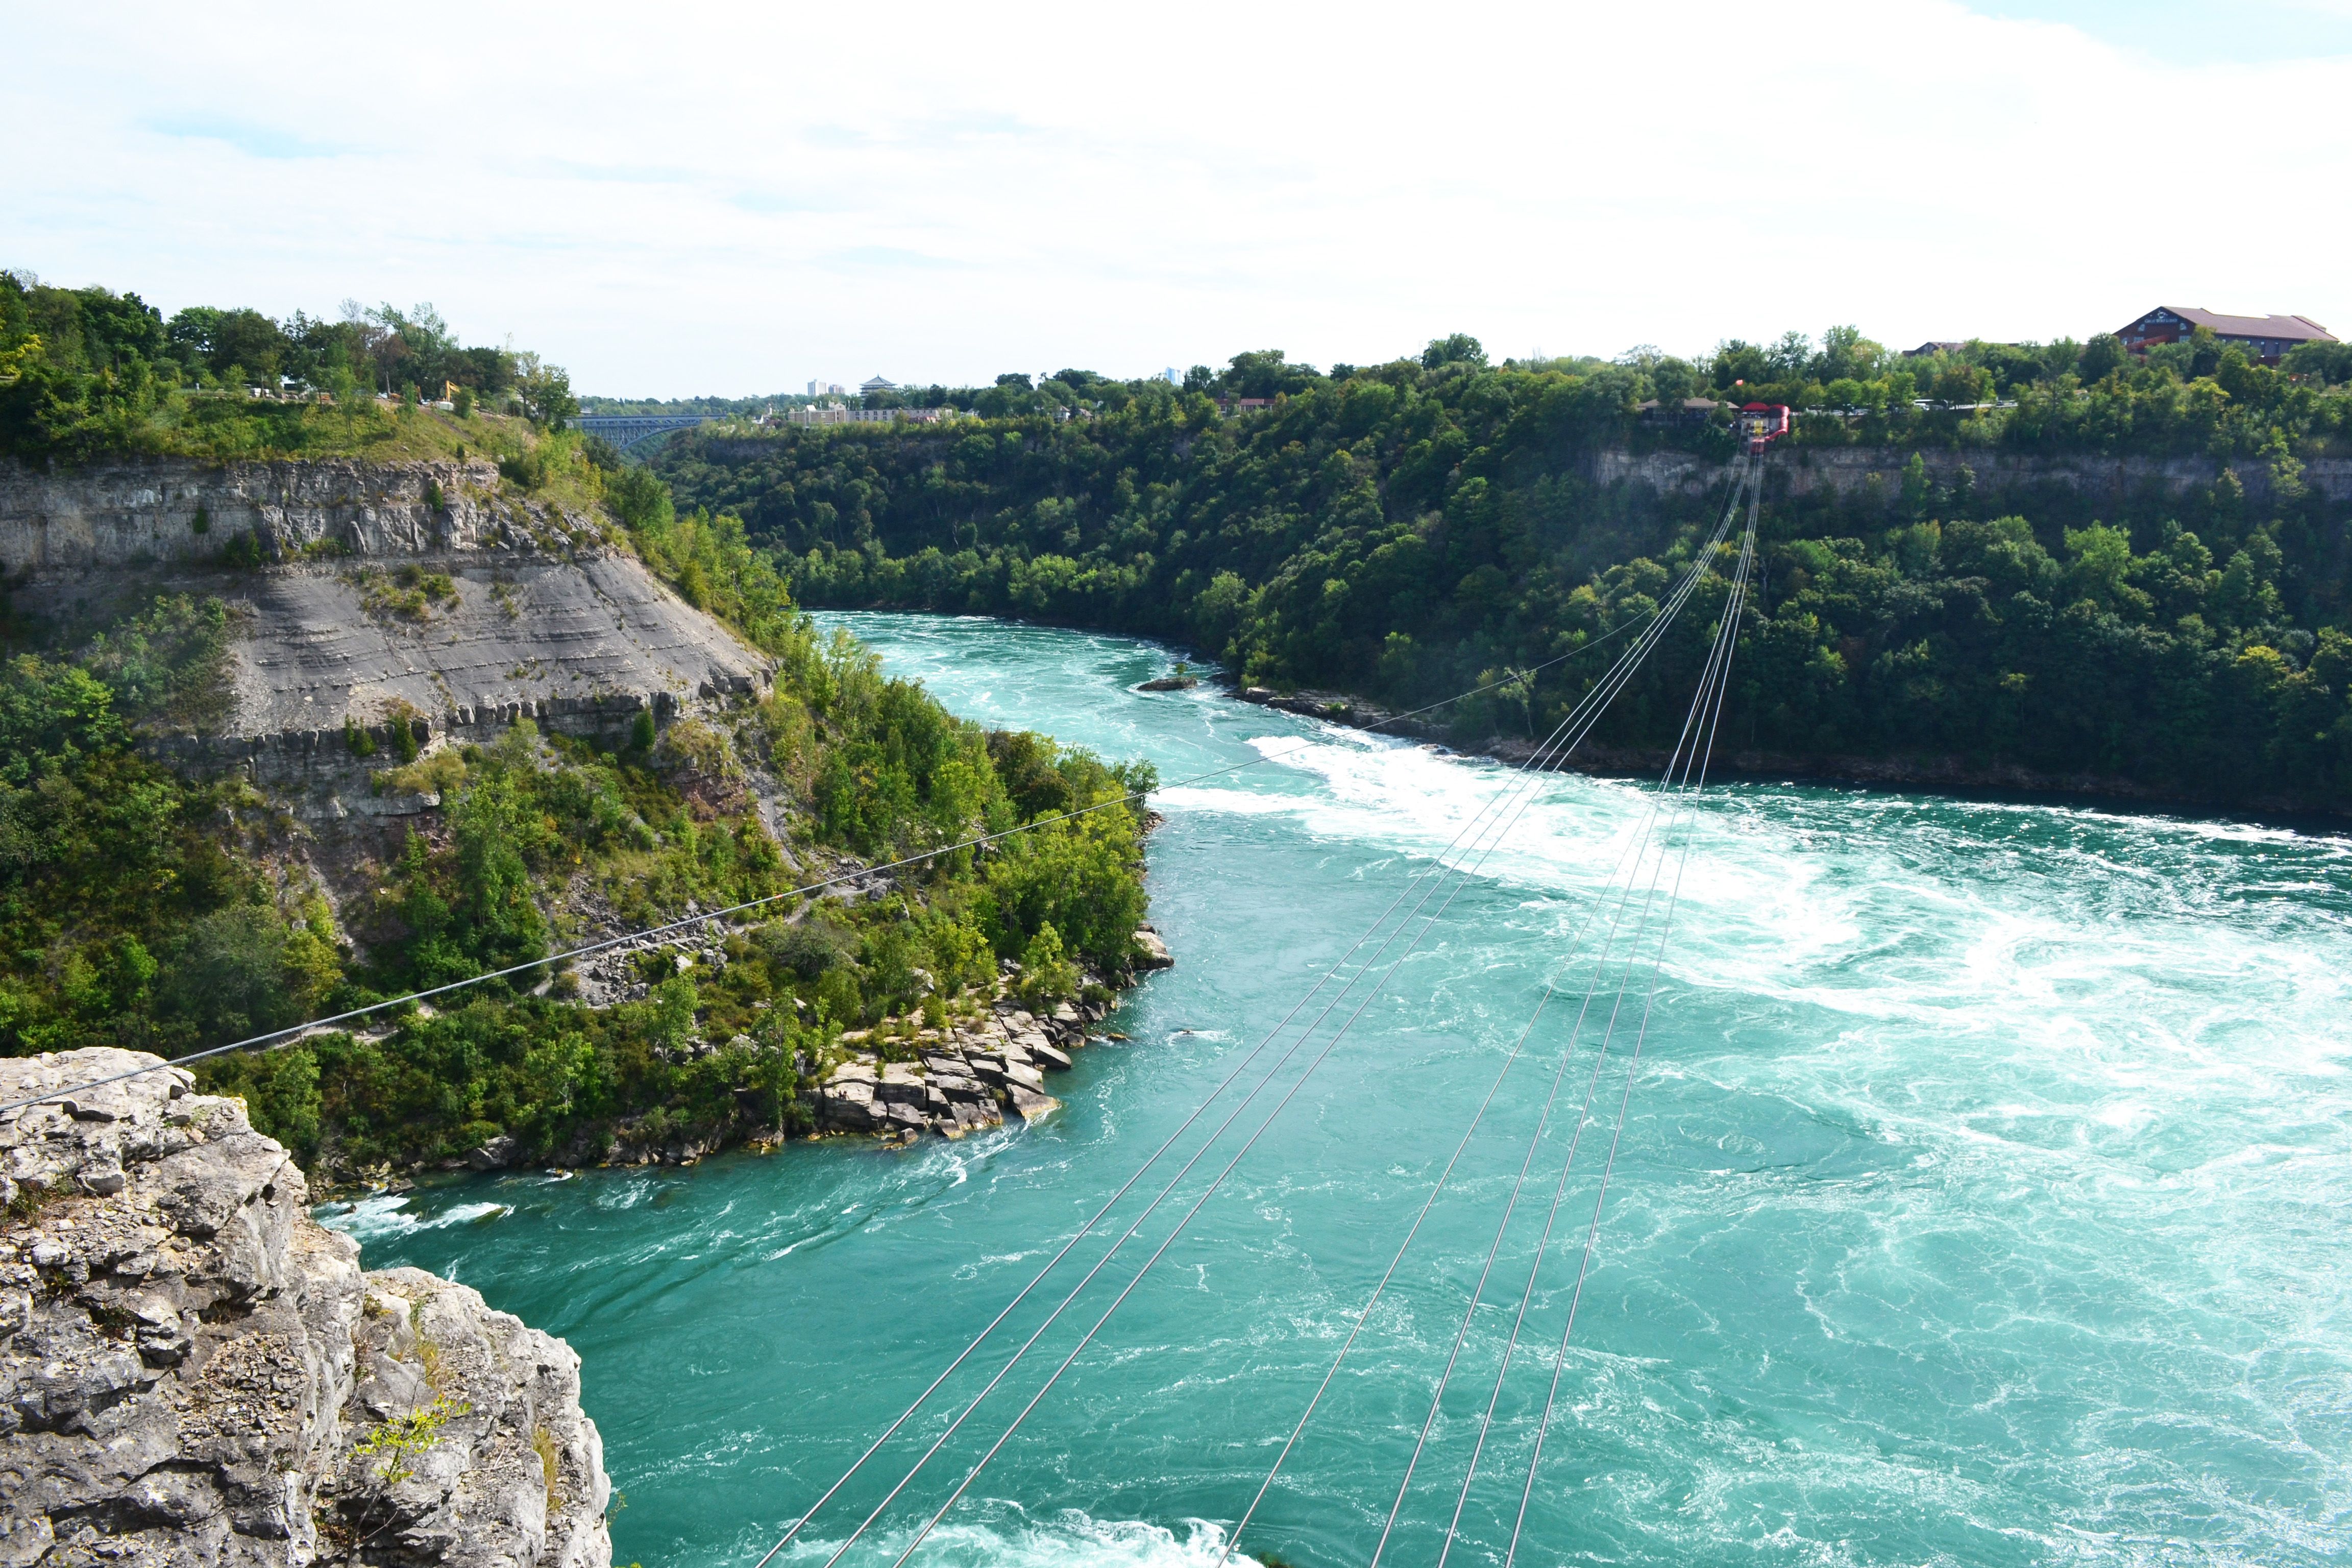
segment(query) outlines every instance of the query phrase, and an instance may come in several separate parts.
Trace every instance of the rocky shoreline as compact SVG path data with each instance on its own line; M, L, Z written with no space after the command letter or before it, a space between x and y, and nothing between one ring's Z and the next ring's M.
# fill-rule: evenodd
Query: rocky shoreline
M1111 1005L1062 1003L1041 1018L1012 1002L1000 1002L976 1022L919 1031L912 1043L914 1060L885 1060L875 1051L859 1050L827 1072L814 1095L818 1125L828 1131L892 1134L912 1139L929 1130L953 1140L1004 1123L1007 1111L1023 1122L1040 1121L1062 1103L1045 1092L1045 1073L1069 1070L1072 1053L1087 1045L1088 1026L1108 1017Z
M0 1060L0 1100L12 1100L149 1065L160 1069L0 1118L0 1565L367 1563L381 1568L609 1568L608 1481L598 1431L580 1407L579 1359L566 1344L486 1305L478 1292L412 1268L362 1273L356 1244L313 1223L305 1177L281 1145L251 1129L242 1101L194 1093L191 1076L144 1054L100 1048Z
M1035 1015L1008 994L1018 971L1009 966L992 993L934 1027L915 1016L886 1018L871 1028L846 1032L823 1059L799 1058L801 1122L809 1136L873 1135L909 1142L929 1131L953 1140L1013 1120L1025 1124L1051 1114L1062 1102L1046 1092L1045 1075L1069 1070L1075 1054L1097 1037L1123 1038L1102 1028L1120 1005L1120 991L1176 961L1148 921L1135 931L1132 968L1110 982L1081 971L1082 993L1100 999L1063 1001ZM626 1122L593 1127L567 1148L533 1160L513 1138L502 1136L436 1168L486 1173L543 1163L559 1169L692 1165L732 1147L772 1149L798 1137L770 1126L734 1120L643 1139ZM618 949L613 975L584 978L581 996L599 1005L639 998L648 990L641 976L629 976L625 960L658 946L674 949L683 963L696 967L723 965L730 928L716 919L667 937ZM330 1155L321 1174L320 1199L338 1201L409 1188L411 1177L436 1166L340 1167ZM713 1040L695 1040L686 1049L700 1056L720 1048Z

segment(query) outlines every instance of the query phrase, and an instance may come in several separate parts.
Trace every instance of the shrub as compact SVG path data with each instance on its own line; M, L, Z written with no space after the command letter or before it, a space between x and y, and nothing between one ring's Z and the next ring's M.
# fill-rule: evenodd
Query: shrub
M1080 983L1077 968L1066 959L1062 941L1051 922L1042 925L1023 953L1019 993L1024 1004L1034 1011L1043 1010L1076 994Z

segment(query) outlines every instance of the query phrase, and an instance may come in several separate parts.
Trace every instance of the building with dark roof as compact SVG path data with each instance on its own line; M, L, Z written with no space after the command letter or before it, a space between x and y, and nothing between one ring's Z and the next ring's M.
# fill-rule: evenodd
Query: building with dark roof
M2265 364L2275 365L2285 353L2302 342L2337 341L2326 329L2307 318L2295 315L2245 316L2223 315L2200 309L2160 306L2117 331L2116 335L2128 351L2143 353L2152 345L2184 341L2199 327L2208 328L2223 342L2238 343Z

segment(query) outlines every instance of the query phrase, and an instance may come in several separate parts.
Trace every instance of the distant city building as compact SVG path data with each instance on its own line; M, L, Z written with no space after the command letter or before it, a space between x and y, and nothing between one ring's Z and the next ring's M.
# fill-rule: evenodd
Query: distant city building
M812 380L807 384L808 395L812 396L832 395L835 396L845 395L846 388L841 384L825 382L819 380Z
M1182 377L1180 372L1172 365L1159 373L1159 378L1171 384L1181 384Z
M2339 341L2318 323L2300 315L2241 316L2224 315L2196 308L2158 307L2116 332L2126 349L2142 354L2152 345L2185 341L2200 327L2208 328L2222 342L2241 344L2265 364L2275 365L2285 353L2303 342Z
M1925 357L1933 355L1956 353L1966 346L1963 341L1930 341L1922 343L1916 347L1904 351L1904 357Z
M834 403L793 407L783 417L783 423L805 426L824 426L857 423L877 424L906 423L916 424L941 424L961 417L959 411L951 407L870 409L850 407Z
M878 374L860 384L859 391L861 395L870 395L879 393L890 393L898 390L896 384Z

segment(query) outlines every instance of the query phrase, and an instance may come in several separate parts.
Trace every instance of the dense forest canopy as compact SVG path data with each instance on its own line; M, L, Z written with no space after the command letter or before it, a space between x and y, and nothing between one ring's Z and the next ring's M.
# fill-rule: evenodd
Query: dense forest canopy
M390 397L408 404L448 398L468 414L478 403L558 428L579 409L565 372L528 352L462 344L432 305L365 307L348 300L332 321L299 312L282 322L248 308L189 307L166 319L135 293L47 286L21 273L0 272L0 456L43 463L79 463L103 455L181 455L205 458L290 455L332 448L349 439L355 403ZM255 406L254 393L306 400L289 406Z
M1658 354L1492 365L1473 338L1439 339L1416 359L1322 373L1269 350L1167 382L1009 376L967 397L981 422L919 431L858 426L677 437L652 459L683 505L740 518L810 603L1009 614L1134 631L1192 643L1253 682L1334 687L1397 704L1427 700L1553 658L1648 610L1721 498L1600 479L1602 451L1729 458L1727 413L1685 409L1685 399L1782 401L1801 411L1767 479L1765 579L1742 627L1739 742L1794 759L1930 754L2228 800L2352 808L2352 583L2345 512L2306 466L2352 452L2352 362L2338 344L2306 345L2273 370L2206 334L2136 357L2112 339L1901 356L1845 328L1760 346L1727 342L1703 363ZM2185 486L2149 479L2101 498L2034 473L2033 458L2194 458L2202 477ZM1465 739L1546 723L1591 678L1571 661L1500 707L1467 704L1457 723ZM1620 743L1657 742L1688 651L1668 648L1603 731ZM1841 489L1789 482L1818 451L1868 447L1886 458L1885 482ZM1265 412L1221 411L1217 399L1270 398Z

